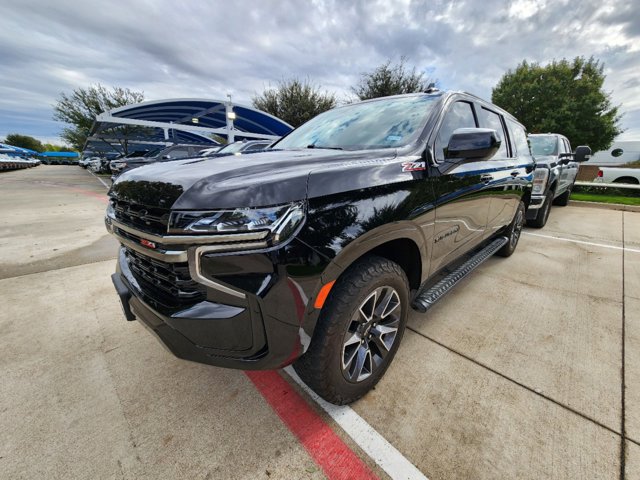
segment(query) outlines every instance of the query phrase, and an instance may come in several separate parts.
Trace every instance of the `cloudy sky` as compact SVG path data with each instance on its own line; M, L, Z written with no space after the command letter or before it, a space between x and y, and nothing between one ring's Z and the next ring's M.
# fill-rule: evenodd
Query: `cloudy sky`
M350 0L174 1L160 0L136 1L0 0L3 6L0 21L0 138L14 132L32 135L46 141L56 140L62 125L52 120L52 106L60 92L95 83L141 90L149 100L182 97L226 98L229 93L237 103L250 103L251 97L279 80L295 76L308 79L345 100L362 72L371 70L386 60L407 56L411 65L438 81L442 89L466 90L489 100L491 90L503 73L524 59L545 63L557 58L593 55L605 63L606 87L623 111L624 138L640 140L640 11L629 0L563 1L540 0L394 1Z

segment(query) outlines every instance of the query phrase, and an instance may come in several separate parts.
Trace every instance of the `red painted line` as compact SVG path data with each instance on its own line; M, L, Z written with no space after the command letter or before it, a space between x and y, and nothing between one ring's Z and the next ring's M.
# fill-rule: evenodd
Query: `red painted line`
M104 202L108 202L108 198L106 195L97 193L92 191L79 188L75 187L65 186L63 188L79 193L86 196L90 196L99 199Z
M354 480L379 479L360 458L355 454L309 405L302 396L298 393L275 371L245 371L247 376L293 434L298 438L302 445L322 470L329 480Z
M44 181L40 181L36 184L52 187L63 188L67 190L75 192L83 195L88 196L99 199L104 202L108 202L108 196L104 194L97 193L92 191L81 188L75 187L65 184L56 183Z

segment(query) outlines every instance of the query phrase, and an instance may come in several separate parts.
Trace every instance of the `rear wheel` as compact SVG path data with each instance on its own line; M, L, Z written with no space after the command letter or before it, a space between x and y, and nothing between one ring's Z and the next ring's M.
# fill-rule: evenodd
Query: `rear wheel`
M537 215L535 218L527 220L527 225L536 228L542 228L546 223L548 219L551 207L553 200L553 192L550 190L547 194L544 201L542 205L538 210Z
M368 256L348 269L336 282L322 311L309 349L293 366L302 379L317 393L326 400L335 404L346 404L354 401L366 394L383 376L394 357L404 333L409 309L409 285L405 273L398 264L382 257Z
M525 204L521 201L512 221L507 230L506 234L508 238L508 242L496 253L498 256L507 257L511 256L516 249L525 221Z

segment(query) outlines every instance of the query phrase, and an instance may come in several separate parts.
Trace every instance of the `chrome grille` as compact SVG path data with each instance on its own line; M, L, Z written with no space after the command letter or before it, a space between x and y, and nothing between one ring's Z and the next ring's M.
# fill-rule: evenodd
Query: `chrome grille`
M150 207L113 198L110 200L115 212L116 219L122 223L128 225L144 232L162 235L167 234L170 212L170 210L156 207Z
M186 306L205 299L206 295L204 286L194 281L189 274L189 268L187 263L168 263L153 259L126 247L125 253L131 272L140 285L143 294L148 297L155 306L159 305L166 308L174 308Z

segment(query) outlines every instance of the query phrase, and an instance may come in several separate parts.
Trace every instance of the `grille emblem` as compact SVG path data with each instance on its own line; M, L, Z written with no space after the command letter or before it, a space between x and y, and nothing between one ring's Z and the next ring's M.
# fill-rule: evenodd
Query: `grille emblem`
M152 249L156 249L156 244L146 239L140 239L140 244L148 248Z

